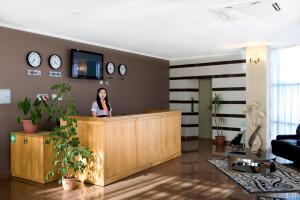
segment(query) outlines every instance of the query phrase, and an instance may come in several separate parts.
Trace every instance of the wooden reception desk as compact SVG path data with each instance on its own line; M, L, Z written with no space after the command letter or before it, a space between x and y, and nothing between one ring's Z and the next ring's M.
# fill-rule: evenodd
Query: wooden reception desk
M76 117L78 127L77 129L79 138L82 145L88 146L93 153L92 157L88 160L88 166L84 174L80 175L80 180L94 184L104 186L141 171L164 162L172 159L181 155L181 113L178 111L167 111L165 112L156 112L143 114L119 116L108 118L82 117Z

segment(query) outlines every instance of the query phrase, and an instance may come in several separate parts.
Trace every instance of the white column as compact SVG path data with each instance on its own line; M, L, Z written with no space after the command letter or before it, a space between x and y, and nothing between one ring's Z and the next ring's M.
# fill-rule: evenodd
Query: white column
M257 47L247 47L246 50L247 67L246 72L246 101L247 105L251 104L252 102L256 102L261 106L257 109L266 113L266 118L261 120L261 127L259 133L262 143L261 148L266 149L269 145L270 141L269 140L269 107L269 80L270 58L270 51L269 47L265 46L259 46ZM246 147L248 144L248 140L252 129L250 116L247 114L246 121ZM258 64L250 63L250 58L255 59L259 58Z

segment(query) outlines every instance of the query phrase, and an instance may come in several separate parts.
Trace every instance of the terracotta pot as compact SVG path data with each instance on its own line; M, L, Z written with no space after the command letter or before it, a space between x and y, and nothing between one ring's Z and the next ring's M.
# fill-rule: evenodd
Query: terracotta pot
M74 189L76 185L76 177L72 178L68 178L70 179L64 178L63 177L62 184L65 191L70 191Z
M220 146L224 146L225 142L225 136L215 136L216 141L216 145Z
M32 120L22 120L22 122L23 128L25 133L36 133L38 130L38 126L32 123Z

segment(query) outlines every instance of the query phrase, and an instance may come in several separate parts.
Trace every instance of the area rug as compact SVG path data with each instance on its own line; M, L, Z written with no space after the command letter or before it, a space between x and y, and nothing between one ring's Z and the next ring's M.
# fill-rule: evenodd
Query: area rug
M266 174L245 173L231 170L227 168L227 160L223 160L208 160L209 162L240 185L250 193L273 192L291 192L300 191L300 173L292 169L282 165L276 162L276 171Z

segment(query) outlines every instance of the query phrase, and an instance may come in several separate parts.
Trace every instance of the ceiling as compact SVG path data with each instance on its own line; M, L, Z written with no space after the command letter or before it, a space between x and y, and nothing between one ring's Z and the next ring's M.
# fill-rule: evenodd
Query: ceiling
M0 0L0 26L4 26L87 43L162 58L169 60L207 55L241 51L243 47L258 45L269 45L273 47L280 47L300 44L300 0L278 0L281 9L279 13L272 8L273 0L259 0L251 6L243 6L254 1L244 0L116 0L42 0L28 0L24 1L12 0Z

